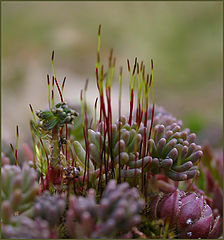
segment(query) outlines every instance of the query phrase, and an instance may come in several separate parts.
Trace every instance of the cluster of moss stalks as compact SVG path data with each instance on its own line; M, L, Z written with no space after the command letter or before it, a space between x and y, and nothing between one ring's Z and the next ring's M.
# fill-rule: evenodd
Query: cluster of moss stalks
M203 166L199 164L203 156L203 149L196 142L196 135L189 130L182 128L182 121L178 120L162 108L155 105L153 88L154 68L152 58L150 62L150 72L146 73L146 66L136 58L132 69L129 59L127 65L129 77L130 103L130 109L128 117L121 114L122 78L122 68L120 68L119 80L118 118L115 122L112 115L111 94L111 88L115 70L115 59L111 50L107 69L100 61L100 39L101 26L99 26L97 56L95 72L99 96L96 100L92 112L87 104L86 99L88 84L88 79L80 95L80 106L69 104L64 101L63 94L66 79L65 77L60 87L55 73L54 64L54 50L51 58L53 70L52 79L47 74L48 92L48 108L44 110L34 110L30 103L30 108L33 118L30 122L32 141L32 146L25 145L22 151L23 159L18 155L18 144L19 132L17 126L17 136L15 148L11 145L12 154L10 159L2 152L2 168L1 173L2 187L1 191L2 201L2 234L4 238L148 238L216 238L221 235L222 211L218 204L222 199L221 182L222 175L217 179L217 169L210 167L214 156L207 157ZM212 168L213 172L206 179L207 183L207 190L200 185L205 174L200 172L201 168L205 172ZM55 105L55 90L59 92L60 102ZM208 190L212 183L216 191Z

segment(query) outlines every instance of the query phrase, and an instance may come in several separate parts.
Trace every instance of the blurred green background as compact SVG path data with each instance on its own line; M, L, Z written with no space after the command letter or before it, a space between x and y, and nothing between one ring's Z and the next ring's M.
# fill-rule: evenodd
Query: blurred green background
M222 93L223 67L223 2L204 2L199 2L2 2L2 93L2 138L13 143L15 142L15 125L19 125L20 135L23 140L29 135L28 121L32 117L28 106L30 102L35 109L44 109L47 105L47 92L46 73L52 74L50 58L52 50L55 49L55 64L57 78L61 84L64 76L68 76L64 92L65 98L70 101L79 101L79 94L86 78L90 80L87 99L92 105L97 94L94 75L97 43L97 26L102 23L102 43L101 53L102 59L106 64L110 49L113 47L117 60L117 74L121 65L124 70L124 77L122 101L122 112L127 113L129 100L127 83L128 79L126 61L128 57L132 64L136 55L139 60L144 60L149 69L149 59L154 58L155 78L154 87L157 104L162 106L172 113L178 118L183 120L185 126L189 127L203 137L202 141L209 141L214 145L220 145L222 141L223 103ZM117 113L118 78L116 73L113 89L114 115Z

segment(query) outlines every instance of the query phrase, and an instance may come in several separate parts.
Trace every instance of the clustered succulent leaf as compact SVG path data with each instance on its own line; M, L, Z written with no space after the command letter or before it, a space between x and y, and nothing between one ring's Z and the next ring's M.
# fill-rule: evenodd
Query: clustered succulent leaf
M123 183L117 186L115 180L111 180L108 184L102 196L98 210L99 220L98 226L96 227L97 229L93 235L93 237L101 237L99 236L112 237L116 236L119 234L121 235L129 232L132 228L132 227L136 226L140 223L141 219L139 213L143 210L144 206L144 201L141 199L139 199L139 194L136 188L129 188L129 183Z
M139 130L136 123L129 125L125 116L123 116L120 121L118 121L112 125L112 142L108 142L108 137L105 140L103 130L105 126L104 122L100 122L96 130L90 129L88 130L89 136L89 144L91 164L89 168L94 169L94 165L97 169L103 164L102 159L102 154L99 153L102 151L104 144L104 151L110 155L110 165L113 160L114 169L118 169L119 162L120 160L121 177L133 177L135 174L138 175L141 173L141 169L142 163L146 166L151 161L151 157L147 156L143 158L137 160L139 154L140 144L142 140L142 135ZM75 150L78 157L82 162L85 162L85 150L80 146L79 142L75 141L74 144ZM119 137L119 132L118 130L120 124L120 140ZM123 169L126 164L129 169Z
M144 172L148 171L149 165L151 170L154 174L159 173L161 168L170 179L177 181L183 181L192 178L200 173L195 165L199 161L203 154L200 146L195 143L197 136L188 129L182 130L182 123L175 118L170 114L166 113L162 108L158 108L156 115L155 113L154 124L152 130L152 136L148 141L149 155L142 157L141 156L142 145L144 137L144 131L146 132L146 136L149 136L151 120L148 120L146 129L141 122L139 127L136 122L128 123L128 119L124 116L118 121L112 125L112 133L111 142L109 142L104 133L105 126L104 122L100 122L96 130L90 129L88 130L89 136L89 146L91 163L89 168L93 169L94 167L98 168L103 164L101 152L104 146L104 151L110 155L110 164L113 162L115 169L119 165L121 169L120 171L122 177L132 177L141 174L143 165L144 169ZM77 140L74 143L75 150L78 157L84 165L86 153ZM127 168L123 169L126 164Z
M24 165L22 169L20 167L13 165L4 165L1 170L1 182L2 188L1 187L2 206L3 209L4 204L8 205L11 210L7 210L13 214L18 213L26 215L30 215L30 210L33 206L33 202L39 190L39 185L36 180L36 172L31 168L27 165ZM4 217L4 210L3 213L3 218L6 222L10 221L10 217Z
M182 122L178 120L161 108L159 108L155 114L154 122L154 126L152 132L152 137L149 141L149 146L152 158L152 170L155 174L159 172L159 168L163 169L163 171L167 176L173 180L178 181L183 181L194 177L200 173L197 169L197 166L193 166L198 163L201 158L203 154L201 147L195 143L196 139L196 135L194 133L190 133L189 129L182 130Z
M153 218L158 218L167 220L171 226L175 228L178 233L178 238L212 238L214 239L219 237L220 233L220 216L214 218L212 210L205 200L203 196L195 193L190 193L178 190L175 191L175 192L167 194L161 194L157 195L151 203L150 210L150 216Z
M65 210L65 206L66 206L65 200L63 196L57 194L53 195L52 195L47 191L45 191L45 192L36 197L33 208L34 210L34 217L36 218L40 217L39 218L46 220L49 224L50 227L53 227L58 224L59 221Z
M140 223L141 219L139 213L143 209L144 205L144 200L139 199L139 195L137 189L133 188L130 189L128 183L117 185L115 180L111 180L108 184L103 194L99 205L96 204L95 197L95 192L93 189L89 190L86 198L82 197L74 197L74 196L70 198L69 209L67 213L67 220L66 225L68 229L70 236L74 238L98 238L107 237L105 238L120 236L124 234L129 232L133 227Z
M29 217L23 216L19 215L21 216L12 217L10 224L2 224L1 231L2 229L2 237L8 239L47 239L51 238L50 231L48 224L45 220L37 219L33 220Z
M70 237L75 238L89 238L94 230L96 224L97 218L97 207L95 199L95 191L90 189L88 192L86 197L81 197L71 196L69 200L69 208L66 214L66 226L68 230L69 234Z

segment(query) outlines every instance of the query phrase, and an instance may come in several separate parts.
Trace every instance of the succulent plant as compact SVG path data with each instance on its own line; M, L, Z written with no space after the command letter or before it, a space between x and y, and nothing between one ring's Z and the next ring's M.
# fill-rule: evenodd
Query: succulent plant
M66 204L63 196L57 195L59 194L53 195L52 195L47 191L44 192L38 196L37 196L35 200L33 210L34 208L34 217L36 218L40 217L39 218L46 220L49 224L50 227L54 227L59 221L65 210L65 206Z
M147 156L136 161L135 160L135 153L136 155L136 160L139 156L140 144L142 140L142 134L140 134L136 123L129 125L126 117L124 115L119 122L118 120L115 124L112 124L112 143L108 142L108 138L104 139L104 134L102 133L104 128L104 122L100 122L96 130L88 129L89 136L89 140L90 158L93 164L91 168L94 169L94 165L98 169L102 163L101 160L100 149L102 152L103 145L105 140L105 146L104 151L110 155L110 165L113 160L113 167L118 168L120 158L121 177L132 177L136 174L140 174L141 170L142 162L145 167L151 161L151 157ZM74 143L74 147L77 155L82 162L86 161L85 160L85 150L80 146L79 142L75 141ZM124 165L128 165L128 169L123 169ZM119 124L120 126L120 141L119 138Z
M36 181L36 172L31 168L27 165L24 165L22 169L20 167L13 165L5 165L1 170L1 182L2 186L1 191L2 203L8 203L11 207L13 213L17 212L25 214L29 214L29 211L33 205L34 198L35 198L39 190L39 185Z
M49 228L48 224L45 220L37 219L33 220L25 216L15 216L17 217L12 217L11 220L10 224L2 224L1 229L2 237L8 239L45 239L52 238Z
M134 122L130 125L126 117L122 117L121 120L112 125L112 133L111 142L108 141L108 138L104 139L104 123L100 122L97 129L95 131L91 129L88 130L89 136L89 142L90 158L93 164L90 166L93 170L93 166L98 167L102 164L101 160L102 156L101 152L103 148L103 144L105 144L104 151L110 155L110 162L114 167L118 166L120 159L120 172L122 177L132 177L141 174L143 166L145 171L148 171L148 165L154 174L159 173L161 168L162 170L170 178L176 181L181 181L189 179L200 173L195 165L199 161L203 154L200 146L195 143L196 137L195 133L190 134L190 130L188 129L181 130L181 121L179 121L160 107L156 116L155 114L154 124L152 130L152 136L148 141L148 145L150 156L148 155L141 157L141 152L143 147L144 131L148 137L149 135L151 120L148 120L146 129L142 123L138 126L136 122ZM79 142L75 141L74 146L76 152L81 162L85 162L85 150L80 146ZM127 167L124 169L125 164Z
M139 214L141 210L143 210L144 205L144 201L141 199L139 199L139 194L136 188L131 188L130 190L128 183L124 183L117 185L115 180L111 180L108 184L102 196L98 210L99 221L96 227L96 231L91 236L95 238L104 237L115 237L129 232L133 227L137 225L141 222L141 218Z
M189 130L180 131L180 126L174 123L166 127L163 125L156 125L154 129L154 139L149 139L149 147L152 153L152 161L155 166L153 169L154 174L159 171L158 169L159 167L163 169L165 174L170 178L176 181L181 181L189 179L200 173L197 170L197 166L192 166L201 158L203 154L200 147L194 143L195 139L195 134L189 134Z
M162 219L168 221L171 227L175 227L178 234L178 238L218 238L220 235L220 216L214 217L212 211L212 210L206 202L203 196L199 195L195 193L189 193L178 190L174 192L169 194L163 194L157 195L151 203L150 210L151 217L157 219L157 218Z
M71 196L69 200L69 210L67 211L66 218L66 224L69 234L72 238L89 238L94 230L96 224L97 218L97 207L95 199L95 191L93 190L89 190L87 196L88 197L79 197Z
M177 181L181 181L189 179L200 173L197 169L197 166L193 166L200 160L203 155L203 153L200 146L195 143L196 139L196 135L194 133L190 133L189 129L182 130L182 121L178 121L177 119L160 107L155 109L155 116L153 121L152 136L148 141L149 147L152 158L152 166L151 168L153 173L158 173L160 168L161 168L166 175L173 180ZM148 125L151 124L151 120L148 120Z
M144 204L144 200L139 200L139 195L137 189L134 188L130 189L128 183L124 183L117 186L115 180L111 180L108 184L103 194L99 205L96 204L95 197L95 192L92 188L89 191L86 198L82 197L78 197L78 198L74 196L70 197L69 205L69 209L67 212L67 219L66 224L69 233L71 237L76 238L93 238L112 237L119 236L122 234L128 233L131 229L139 223L141 219L139 213L143 208Z

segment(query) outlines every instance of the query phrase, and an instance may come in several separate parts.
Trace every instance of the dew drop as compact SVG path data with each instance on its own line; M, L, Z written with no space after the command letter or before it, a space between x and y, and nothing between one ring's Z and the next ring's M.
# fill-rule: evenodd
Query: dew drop
M193 220L189 218L188 220L187 218L186 224L189 224L187 225L194 223L191 221Z
M190 237L192 236L192 232L187 232L187 236Z

